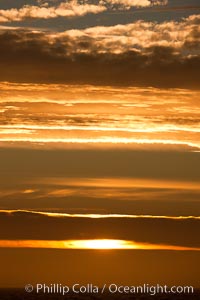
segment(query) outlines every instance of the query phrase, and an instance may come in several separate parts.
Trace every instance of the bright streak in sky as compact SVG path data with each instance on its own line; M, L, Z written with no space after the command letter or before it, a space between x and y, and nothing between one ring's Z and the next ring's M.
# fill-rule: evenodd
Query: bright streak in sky
M90 239L86 240L29 240L0 240L0 248L22 248L55 249L64 249L91 250L129 250L156 250L189 251L200 251L200 248L194 247L189 247L172 245L160 244L140 243L132 241L112 239Z

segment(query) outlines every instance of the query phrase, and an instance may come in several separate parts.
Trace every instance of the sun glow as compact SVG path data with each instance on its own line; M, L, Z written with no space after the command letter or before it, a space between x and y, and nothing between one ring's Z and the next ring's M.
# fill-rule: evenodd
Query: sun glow
M122 240L104 239L95 239L93 240L77 240L71 241L70 246L71 248L82 249L133 249L133 243L128 241Z
M132 250L162 250L185 251L200 251L200 248L196 247L190 247L174 245L158 244L143 243L139 243L134 241L123 240L111 239L91 239L89 240L0 240L0 248L26 248L49 249L63 249L92 250Z

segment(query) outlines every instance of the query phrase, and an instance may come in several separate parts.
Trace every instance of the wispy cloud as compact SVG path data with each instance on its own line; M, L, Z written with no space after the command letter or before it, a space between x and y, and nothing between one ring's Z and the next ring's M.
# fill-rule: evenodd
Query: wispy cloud
M136 218L143 219L141 218L148 219L157 219L178 220L189 220L193 219L196 220L200 220L200 216L164 216L146 215L142 215L122 214L86 214L88 213L82 214L77 214L61 213L45 211L24 210L0 210L0 213L4 213L9 215L20 213L26 213L36 215L46 216L54 218L90 218L95 219L116 218L122 218L124 219L129 218L138 219Z

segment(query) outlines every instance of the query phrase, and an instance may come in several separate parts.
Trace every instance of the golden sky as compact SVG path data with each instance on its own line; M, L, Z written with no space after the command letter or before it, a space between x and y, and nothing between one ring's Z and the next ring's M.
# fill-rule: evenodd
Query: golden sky
M23 287L26 283L53 282L84 283L92 282L103 286L104 281L128 284L132 283L189 284L199 287L200 229L200 70L200 29L199 0L149 0L57 1L30 0L28 4L23 1L1 0L0 9L0 233L0 287Z

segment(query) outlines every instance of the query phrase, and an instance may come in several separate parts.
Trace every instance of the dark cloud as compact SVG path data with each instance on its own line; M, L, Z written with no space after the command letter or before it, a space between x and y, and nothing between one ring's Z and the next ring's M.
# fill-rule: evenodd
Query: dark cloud
M134 50L130 50L117 54L108 52L104 53L99 52L95 45L87 40L78 42L80 49L85 49L90 48L90 50L85 52L73 52L73 37L62 38L51 41L42 33L20 32L10 32L2 32L0 36L0 66L2 71L0 77L0 81L37 82L49 82L80 83L106 85L122 85L145 86L170 87L199 88L200 64L200 58L198 55L185 57L180 53L177 54L176 49L168 46L155 46L147 48L141 52Z
M67 217L61 217L55 218L47 216L25 212L18 212L10 214L2 212L0 214L0 227L5 229L0 232L0 239L25 239L54 240L77 239L106 238L117 239L134 240L140 242L167 244L192 247L200 247L200 240L198 237L198 233L200 229L200 220L189 219L185 220L177 220L157 218L138 218L134 219L128 218L108 218L104 219L88 218L83 218L77 217L73 218Z
M22 178L37 177L60 177L95 178L124 177L164 179L182 181L190 181L198 182L200 179L200 164L199 153L193 153L169 151L145 151L122 150L118 149L112 150L85 150L81 149L61 150L56 150L13 149L2 148L0 151L1 169L0 168L1 183L7 175L19 182Z

